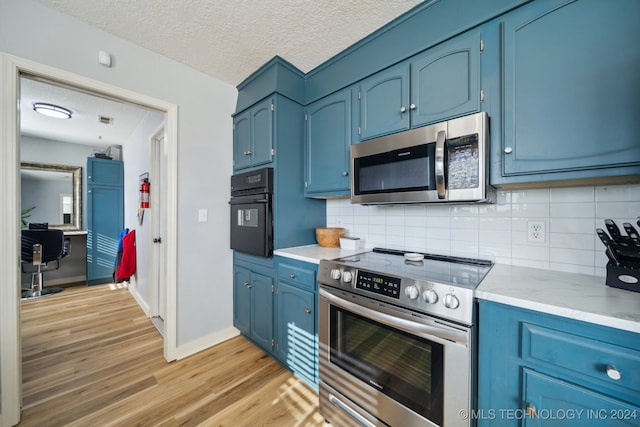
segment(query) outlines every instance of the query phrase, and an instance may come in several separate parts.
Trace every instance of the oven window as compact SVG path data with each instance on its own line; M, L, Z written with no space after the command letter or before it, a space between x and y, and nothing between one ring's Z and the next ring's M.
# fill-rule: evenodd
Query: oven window
M330 361L334 364L417 413L439 425L443 423L443 345L423 339L376 322L332 305L330 309Z

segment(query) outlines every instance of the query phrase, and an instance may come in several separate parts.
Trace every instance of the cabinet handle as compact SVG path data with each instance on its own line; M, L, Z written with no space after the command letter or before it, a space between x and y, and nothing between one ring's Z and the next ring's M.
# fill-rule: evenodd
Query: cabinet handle
M311 312L311 310L310 309L306 309L304 310L305 314L309 315Z
M412 110L415 110L417 108L415 104L411 103L409 108Z
M446 131L438 131L436 140L435 153L435 172L436 190L438 199L444 199L446 195L446 188L444 172L444 157L445 153Z
M289 276L292 280L293 279L297 276L295 274L291 273L290 272Z
M252 151L245 151L244 154L245 156L249 156L252 155Z
M621 373L615 367L611 366L607 366L606 369L606 373L609 378L616 381L621 379Z
M349 175L349 172L345 171L343 171L342 175L346 177L347 176Z
M530 417L534 418L538 416L536 406L530 403L528 403L525 410L526 414Z
M512 153L513 150L512 147L505 147L504 152L504 153L508 154Z
M400 109L401 114L402 113L405 113L406 111L406 109L403 105Z
M251 289L249 288L252 288L252 285L247 282L244 282L244 284L247 288Z

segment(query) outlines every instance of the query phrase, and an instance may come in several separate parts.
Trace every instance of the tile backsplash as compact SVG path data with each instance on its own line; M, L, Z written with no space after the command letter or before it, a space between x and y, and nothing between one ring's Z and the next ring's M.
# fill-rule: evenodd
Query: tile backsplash
M506 191L498 191L497 204L469 205L400 205L372 206L352 205L348 199L327 200L327 225L345 227L348 235L361 238L364 247L380 247L488 259L499 263L604 276L607 261L602 244L595 233L597 227L605 229L604 218L612 218L622 230L622 222L630 222L635 225L640 212L640 185L621 185ZM534 241L529 240L529 225L542 225L542 239Z

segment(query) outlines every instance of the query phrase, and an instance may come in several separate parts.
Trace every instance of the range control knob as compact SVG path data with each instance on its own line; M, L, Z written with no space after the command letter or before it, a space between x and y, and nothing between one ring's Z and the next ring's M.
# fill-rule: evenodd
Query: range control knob
M438 296L434 289L428 289L423 292L423 297L424 301L430 304L435 304L438 300Z
M332 269L330 273L331 279L335 280L339 280L341 277L341 273L340 269L339 269L335 268L337 269Z
M459 307L460 303L458 299L455 295L450 293L451 294L446 294L444 298L444 303L445 307L452 309L456 309Z
M405 289L405 296L410 299L413 300L417 299L420 293L418 288L414 285L411 285L406 288Z
M351 282L352 278L352 272L348 271L344 271L342 275L343 282L347 283Z

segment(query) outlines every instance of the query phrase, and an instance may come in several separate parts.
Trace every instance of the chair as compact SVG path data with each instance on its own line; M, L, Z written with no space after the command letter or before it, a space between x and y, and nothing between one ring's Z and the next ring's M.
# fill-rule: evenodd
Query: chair
M43 273L48 270L57 270L60 266L60 260L70 253L70 239L65 238L63 230L53 229L35 228L37 229L23 229L21 240L21 264L23 273L32 273L30 289L22 289L22 298L34 298L61 292L64 288L44 288ZM35 268L34 272L25 270L25 265L31 265ZM50 266L50 263L55 263L54 267Z

